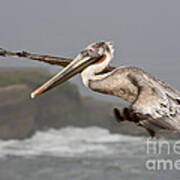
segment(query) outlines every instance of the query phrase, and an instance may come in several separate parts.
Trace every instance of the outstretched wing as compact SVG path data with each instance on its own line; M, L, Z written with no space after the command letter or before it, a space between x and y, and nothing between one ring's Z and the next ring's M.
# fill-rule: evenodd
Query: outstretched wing
M72 61L72 59L59 57L52 56L46 55L32 54L28 52L24 51L18 52L14 52L8 51L4 49L0 48L0 56L9 57L28 58L28 59L40 61L46 63L53 65L57 65L65 67L66 66Z

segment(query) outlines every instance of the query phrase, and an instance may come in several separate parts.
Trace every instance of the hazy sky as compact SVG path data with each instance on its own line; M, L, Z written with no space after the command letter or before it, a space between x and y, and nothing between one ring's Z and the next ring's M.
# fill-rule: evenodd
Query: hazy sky
M110 40L114 41L116 50L114 59L112 63L117 66L122 64L139 66L158 77L178 88L180 83L180 9L180 0L50 0L1 0L0 11L0 47L6 48L12 50L26 50L33 52L49 54L67 57L74 57L85 47L90 43L102 40ZM43 66L43 63L38 63L19 60L0 58L0 66L8 65L9 66ZM79 84L81 78L77 77L72 80ZM88 91L81 85L79 86L83 92Z

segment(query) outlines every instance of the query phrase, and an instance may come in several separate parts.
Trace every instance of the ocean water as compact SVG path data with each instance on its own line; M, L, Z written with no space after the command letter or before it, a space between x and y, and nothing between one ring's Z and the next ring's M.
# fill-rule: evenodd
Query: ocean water
M160 160L165 159L175 163L178 159L180 155L176 152L176 153L169 149L173 147L175 142L171 141L166 142L171 146L164 146L163 151L159 154L151 152L152 153L147 153L147 139L143 137L135 137L117 134L112 134L106 129L95 127L82 128L74 127L68 127L57 130L52 129L42 132L38 132L31 138L24 140L18 140L0 141L0 180L72 180L119 180L130 179L135 180L162 179L166 180L173 179L180 179L180 170L173 166L174 167L164 169L161 167L152 169L152 164L146 164L151 160ZM150 140L148 141L157 142L157 146L160 140Z

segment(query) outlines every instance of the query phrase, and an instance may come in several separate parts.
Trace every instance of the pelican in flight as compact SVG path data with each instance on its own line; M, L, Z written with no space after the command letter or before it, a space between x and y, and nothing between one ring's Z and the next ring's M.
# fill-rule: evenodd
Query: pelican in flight
M85 86L89 88L94 91L119 97L130 103L129 107L123 109L122 111L117 108L114 108L114 113L116 118L119 122L124 121L128 121L133 122L137 125L143 127L148 131L151 136L155 136L156 132L159 130L169 130L177 132L180 131L180 92L174 89L162 81L143 71L143 70L136 67L122 66L115 68L110 67L110 63L113 57L114 51L112 42L100 42L96 43L93 43L83 50L81 52L76 58L57 74L48 81L43 85L32 93L31 96L33 98L38 95L43 93L61 84L77 74L81 73L82 80Z

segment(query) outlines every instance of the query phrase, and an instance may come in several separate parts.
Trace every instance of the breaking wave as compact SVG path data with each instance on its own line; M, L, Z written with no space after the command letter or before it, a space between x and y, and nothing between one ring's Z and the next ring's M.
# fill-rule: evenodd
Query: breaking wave
M38 156L55 156L66 157L87 156L100 157L108 155L117 155L125 153L129 153L130 154L135 153L143 148L144 138L127 136L128 135L112 134L107 129L96 127L81 128L75 127L66 127L58 130L52 129L47 130L49 131L39 131L35 133L35 135L28 139L22 140L16 140L0 141L0 157L13 156L21 156L25 157Z

